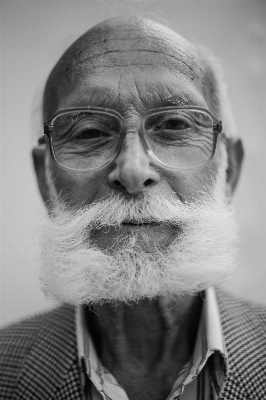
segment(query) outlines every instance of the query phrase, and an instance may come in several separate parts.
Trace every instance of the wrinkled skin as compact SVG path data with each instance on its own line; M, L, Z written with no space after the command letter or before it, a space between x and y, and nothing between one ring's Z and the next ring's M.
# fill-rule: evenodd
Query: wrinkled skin
M193 201L198 198L202 189L209 187L211 177L217 174L220 151L224 143L219 141L214 158L206 167L189 172L174 172L156 165L144 151L138 135L137 118L150 109L173 104L168 98L173 94L175 103L205 107L213 111L204 89L205 73L196 50L190 43L175 33L150 21L133 18L122 18L104 22L89 31L70 48L52 74L46 92L45 119L52 116L55 111L66 108L89 105L112 108L120 113L127 121L127 133L124 145L115 162L102 170L85 174L69 172L52 163L52 173L57 190L61 192L70 206L89 204L108 195L121 192L137 196L144 192L174 194L182 200ZM179 371L191 355L197 329L201 306L200 297L187 296L174 301L162 297L151 302L144 300L133 308L122 304L117 307L106 304L93 306L96 313L91 315L90 326L97 350L104 364L113 374L126 391L131 400L144 399L163 400L168 396ZM169 227L162 225L136 229L145 229L150 238L150 248L159 241L164 247L172 241L173 233ZM36 171L43 199L50 204L44 171L45 150L35 149L33 153ZM116 233L109 229L107 234L103 231L96 232L94 237L99 247L106 248L112 245ZM227 177L227 191L232 193L239 168L234 168L235 174L230 173ZM122 228L125 234L135 228L129 225ZM232 146L232 159L236 159L237 152Z

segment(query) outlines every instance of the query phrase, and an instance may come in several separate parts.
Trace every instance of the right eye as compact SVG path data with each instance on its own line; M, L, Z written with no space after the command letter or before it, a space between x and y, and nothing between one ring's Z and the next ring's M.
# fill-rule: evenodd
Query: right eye
M94 139L106 137L109 135L105 132L101 131L97 129L88 129L78 133L78 135L74 138L77 139L81 139L85 140Z

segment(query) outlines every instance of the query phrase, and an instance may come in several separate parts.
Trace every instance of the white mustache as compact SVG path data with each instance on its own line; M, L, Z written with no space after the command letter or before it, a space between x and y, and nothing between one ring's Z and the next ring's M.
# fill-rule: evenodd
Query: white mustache
M119 227L123 224L127 223L136 224L149 224L164 223L172 225L178 225L186 223L187 220L193 219L193 216L198 217L199 210L206 209L206 203L211 208L213 203L211 194L203 196L200 202L194 202L193 204L183 203L176 197L172 197L159 194L155 195L146 194L137 198L126 198L126 196L119 195L107 197L88 206L74 210L68 210L64 203L58 203L53 213L55 222L57 222L57 216L65 215L65 222L69 220L69 223L73 224L73 217L75 217L76 225L83 229L88 226L90 230L95 229L99 229L106 226Z

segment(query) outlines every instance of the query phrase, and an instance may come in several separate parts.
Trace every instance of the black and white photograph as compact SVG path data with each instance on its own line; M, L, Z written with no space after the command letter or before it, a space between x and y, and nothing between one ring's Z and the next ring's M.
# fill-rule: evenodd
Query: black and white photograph
M266 104L266 0L0 0L1 148L0 396L1 400L266 400L266 137L265 126Z

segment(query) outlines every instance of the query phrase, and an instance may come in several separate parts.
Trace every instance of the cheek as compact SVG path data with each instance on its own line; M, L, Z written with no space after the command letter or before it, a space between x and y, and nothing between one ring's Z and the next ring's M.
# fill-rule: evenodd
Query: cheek
M57 192L61 194L62 198L69 206L73 207L79 205L87 205L91 203L95 199L105 177L101 172L94 173L76 173L65 170L58 168L55 164L52 167L52 177L53 177Z
M169 171L166 178L171 188L178 196L182 201L193 202L201 198L203 192L210 192L213 186L213 181L216 180L219 168L219 162L214 158L206 167L192 171L180 172L176 173Z

